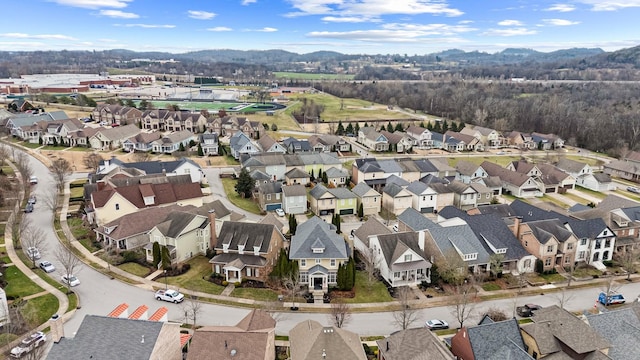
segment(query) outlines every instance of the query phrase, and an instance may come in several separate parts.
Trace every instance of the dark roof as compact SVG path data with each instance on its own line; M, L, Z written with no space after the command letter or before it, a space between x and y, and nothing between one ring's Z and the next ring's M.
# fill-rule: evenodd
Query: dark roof
M623 360L633 360L637 359L640 352L640 307L632 306L634 307L608 311L594 315L589 313L585 314L589 324L597 333L611 343L608 354L612 359Z
M328 359L353 360L366 360L367 358L360 340L359 335L341 328L323 326L319 322L311 320L305 320L296 325L289 331L290 351L292 359L303 359L307 360L316 359L322 359L323 351Z
M176 211L178 212L173 212L168 215L163 222L157 224L156 226L161 233L166 236L172 238L177 238L183 231L198 215L191 213ZM209 223L208 217L205 217L199 225L202 226Z
M270 194L281 193L282 191L282 183L280 182L266 182L268 183L263 183L258 186L258 191L263 194Z
M525 345L517 321L514 317L513 319L498 322L494 322L467 328L467 332L473 353L476 359L493 359L530 360L532 359L525 350ZM501 357L496 357L499 352Z
M125 186L115 188L109 187L103 190L94 191L91 195L96 208L100 208L104 206L111 197L116 193L120 195L139 209L148 207L145 203L143 197L143 193L150 191L155 195L153 206L172 203L177 201L202 197L202 192L199 183L178 184L165 183L161 184L149 184Z
M594 239L604 231L604 230L609 229L603 219L599 218L594 219L580 220L570 220L568 223L572 230L575 235L579 238L585 238ZM612 231L609 233L613 235Z
M162 207L153 207L141 210L128 215L120 217L96 229L101 233L106 234L111 238L115 240L125 239L138 234L145 234L160 222L173 212L182 211L189 211L196 208L191 206L183 208L178 205L173 205ZM107 232L110 228L111 232Z
M383 355L385 360L452 360L455 358L436 334L424 327L419 327L396 332L385 338L377 341L379 352Z
M517 216L517 213L511 208L509 204L491 204L487 205L478 206L476 210L483 214L495 214L503 218Z
M389 268L393 270L392 266L396 261L408 248L423 258L421 259L412 260L415 262L428 262L423 250L419 246L418 240L420 235L416 232L402 232L400 233L392 233L378 236L378 238L383 256ZM428 267L432 266L429 262Z
M316 216L297 226L296 233L292 238L290 244L289 259L296 259L318 258L323 259L330 258L337 259L347 259L349 255L348 245L342 236L338 235L335 231L335 226L328 223ZM322 246L324 252L318 253L314 253L313 248L317 246Z
M274 229L274 225L268 224L250 223L229 221L225 221L220 230L215 248L218 250L223 250L223 244L229 244L228 249L238 251L238 245L243 244L246 252L253 252L254 246L258 246L260 253L268 253L269 251L272 234Z
M547 220L531 221L527 223L533 234L540 243L545 244L552 238L550 237L555 237L559 242L563 242L569 239L573 234L571 231L564 227L564 224L560 220L556 219L551 219Z
M164 324L163 322L110 317L91 315L86 315L73 338L62 338L59 343L53 345L47 357L50 360L97 359L134 359L141 360L150 358Z
M557 219L563 223L567 222L572 219L559 213L554 211L546 210L540 208L530 204L516 198L510 205L511 209L515 212L515 215L521 217L523 222L542 220Z
M286 196L305 196L305 198L307 194L306 189L303 185L295 184L296 185L292 185L282 186L282 191L285 197Z
M184 158L179 160L162 162L164 161L129 162L125 162L121 161L116 158L113 158L109 160L112 164L116 164L124 168L133 168L141 170L146 174L157 174L165 172L168 173L174 172L177 168L188 162L199 169L201 169L199 165L191 160ZM104 165L104 160L100 162L100 165Z

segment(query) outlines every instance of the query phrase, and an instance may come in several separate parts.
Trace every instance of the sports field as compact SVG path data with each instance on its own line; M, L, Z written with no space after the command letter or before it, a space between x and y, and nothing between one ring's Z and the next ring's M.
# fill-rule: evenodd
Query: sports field
M353 80L354 76L353 74L330 74L308 73L286 72L273 72L274 76L278 79L289 79L296 80L294 79L305 80Z
M260 104L262 103L249 103L227 102L206 102L184 101L151 101L151 102L155 108L162 109L166 108L170 105L177 105L180 109L185 110L199 111L200 110L217 111L223 109L229 112L243 113L252 112L261 112L282 109L286 106L270 103ZM135 101L136 105L138 105L139 101Z

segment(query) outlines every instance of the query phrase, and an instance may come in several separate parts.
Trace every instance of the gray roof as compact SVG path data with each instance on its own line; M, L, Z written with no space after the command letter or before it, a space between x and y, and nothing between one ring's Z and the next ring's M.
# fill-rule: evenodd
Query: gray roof
M386 180L386 184L387 186L393 184L403 187L403 188L409 185L409 182L401 177L400 177L396 175L390 175Z
M494 322L467 328L467 333L475 359L488 359L532 360L525 350L525 345L516 319L512 318L501 322ZM457 336L461 335L459 332Z
M589 324L597 333L611 343L611 347L608 354L612 359L621 360L633 360L637 359L640 352L640 306L633 306L633 307L609 311L594 315L589 313L585 314Z
M527 203L519 199L515 199L510 205L510 207L515 213L515 215L522 217L522 221L525 222L541 220L559 219L563 223L567 222L572 219L559 213L554 211L546 210L540 208L533 205Z
M400 192L404 190L405 189L401 186L394 183L388 185L383 188L383 192L387 194L392 197L396 197Z
M369 236L376 235L380 235L391 234L392 232L389 228L382 224L376 217L370 216L365 223L362 224L359 228L355 230L354 235L368 247L369 245Z
M432 221L428 219L422 214L416 210L412 208L408 208L401 213L401 214L397 216L397 219L414 231L418 231L437 227L438 225Z
M601 202L597 204L596 208L584 211L573 213L572 216L582 219L597 218L603 218L608 217L608 213L613 210L618 209L625 208L634 207L638 205L638 203L632 200L616 195L611 195L611 194L604 198Z
M308 173L301 169L297 167L295 167L285 173L285 177L290 178L307 178L307 180L310 176Z
M418 254L422 258L413 260L411 264L420 263L426 267L431 267L431 263L426 258L423 250L419 246L418 239L420 235L416 232L403 232L399 233L394 233L379 235L378 238L383 256L389 268L393 271L392 265L398 260L398 258L404 254L408 248Z
M403 170L401 166L397 163L395 159L384 159L382 160L378 160L377 162L379 167L386 173L397 173L401 174Z
M310 320L305 320L292 328L289 333L290 349L292 359L308 360L323 359L322 354L326 354L326 359L355 360L366 360L367 358L360 340L359 335L341 328L323 326L316 321Z
M270 194L281 193L282 191L282 183L280 182L266 182L268 183L263 183L258 186L258 191L263 194Z
M328 258L339 259L345 259L349 258L349 252L348 245L342 236L338 235L335 231L335 226L328 223L316 216L297 226L296 234L291 239L289 255L289 259L300 259L315 258L324 259ZM314 253L312 247L319 242L324 248L323 253Z
M94 359L96 360L119 359L146 360L150 358L164 324L164 322L140 320L91 315L86 315L73 338L62 338L59 343L53 345L46 359L53 360Z
M436 335L428 329L423 327L419 327L396 332L385 338L377 341L379 352L383 355L385 360L453 360L454 357L437 335Z
M273 179L269 175L262 171L257 169L253 170L248 174L250 175L252 179L257 180L269 180Z
M311 190L309 193L310 196L316 199L320 199L323 195L329 191L326 187L320 184L318 184L312 189Z
M511 208L509 204L490 204L486 205L478 206L476 210L483 214L495 214L501 217L501 218L517 216L517 213Z
M192 160L185 158L178 160L161 162L163 161L130 162L132 163L120 161L116 157L109 160L112 163L124 168L132 168L137 169L142 171L146 174L159 174L164 172L169 173L173 172L179 167L186 163L189 163L196 167L200 170L200 166ZM104 160L99 163L102 165L104 164Z
M215 249L219 250L223 250L223 244L229 244L229 250L238 250L238 245L244 245L244 249L252 252L255 246L259 247L261 253L268 253L270 248L274 226L270 224L251 223L230 221L226 221L222 224Z
M306 196L307 194L305 187L303 185L295 184L297 185L292 185L282 186L282 191L285 197L286 196Z
M356 198L355 194L346 188L342 187L337 187L339 188L329 188L328 191L334 195L337 199L351 199Z
M296 155L304 165L312 165L317 164L342 166L342 164L335 153L320 153L314 154L308 153L310 154L296 154Z
M459 160L455 167L460 174L469 176L473 174L477 169L481 167L480 165L470 162L463 160Z
M577 173L587 166L587 164L579 161L572 160L567 158L561 157L555 166L560 169L567 172L572 173Z
M421 159L419 160L415 160L415 163L422 173L435 173L439 172L438 167L429 160L427 159Z
M372 190L373 190L370 186L363 182L360 182L350 190L359 197L361 198L363 196L368 192Z
M340 168L332 167L328 169L325 172L328 178L344 177L348 176L348 174L346 170Z
M460 225L448 226L444 227L436 224L436 226L427 230L443 255L449 252L460 250L458 251L463 254L477 254L476 260L464 261L468 264L487 264L490 260L490 255L485 249L482 242L476 236L470 226L466 224Z
M559 242L563 242L569 239L573 234L570 230L566 229L561 221L557 219L551 219L547 220L531 221L526 223L530 228L533 234L540 243L545 244L554 236Z
M576 220L570 220L568 223L571 229L575 235L579 238L585 238L594 239L605 230L610 230L609 232L613 237L613 233L608 227L602 218L594 218L596 219Z
M156 225L159 231L164 235L171 238L177 238L183 231L192 221L199 216L196 214L179 211L171 213L166 217L164 221ZM207 217L202 218L201 226L210 223Z
M486 161L484 161L481 165L484 170L486 171L489 176L495 176L500 177L501 181L509 183L519 187L525 184L531 177L521 173L504 168L497 164Z
M406 187L406 190L414 194L419 195L423 193L428 187L425 183L419 181L415 181L411 183Z

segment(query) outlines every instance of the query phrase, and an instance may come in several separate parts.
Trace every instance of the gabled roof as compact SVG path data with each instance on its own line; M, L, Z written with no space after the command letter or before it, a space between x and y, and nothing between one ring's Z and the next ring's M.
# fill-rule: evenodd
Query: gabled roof
M568 223L570 227L573 232L579 239L586 238L590 239L594 239L604 231L604 230L609 229L608 227L602 218L593 218L595 219L579 220L570 220ZM609 233L612 234L612 232Z
M328 189L324 186L320 184L317 184L309 193L310 196L315 199L319 199L325 194L329 192L329 189ZM334 197L336 196L332 194L333 198Z
M564 171L571 173L578 173L583 169L588 166L587 164L579 161L573 160L563 157L561 157L558 162L557 161L556 167Z
M394 264L408 249L414 252L421 258L412 260L411 264L421 263L422 266L430 268L431 264L426 258L422 249L420 249L418 241L420 235L416 232L402 232L400 233L394 233L379 235L378 238L383 257L388 267L392 271L394 271Z
M467 328L467 333L475 359L498 359L497 354L501 354L499 359L522 360L532 360L525 350L525 346L516 318L498 322L494 322Z
M338 158L336 153L326 153L310 153L292 154L288 154L287 158L297 157L303 165L311 165L322 164L326 166L333 165L341 167L342 165L341 161ZM289 161L287 161L287 166L290 166Z
M386 186L395 185L399 186L403 188L409 185L409 182L403 178L396 175L390 175L386 180Z
M242 167L261 166L271 166L278 165L285 166L285 159L283 154L279 153L261 153L259 154L253 154L247 157L242 163Z
M147 144L152 142L161 138L162 134L162 133L158 131L155 131L150 133L142 132L126 140L129 142L134 143L138 143Z
M438 225L432 221L428 219L422 214L416 210L412 208L408 208L401 213L401 214L397 216L397 219L402 222L412 230L414 231L418 231L437 227Z
M402 186L393 183L389 185L388 185L383 188L383 193L385 193L391 197L393 198L397 196L404 191L404 195L405 194L409 195Z
M165 183L159 184L140 184L128 186L123 186L115 188L109 187L103 190L94 191L91 195L95 208L100 208L106 205L107 202L116 192L139 209L147 207L143 198L143 192L149 190L155 195L153 206L172 203L177 201L202 197L202 192L199 183L177 184Z
M171 145L180 143L194 137L194 135L191 131L187 130L180 130L182 131L173 132L166 135L159 139L153 142L160 145Z
M616 209L626 208L630 207L634 207L638 205L638 203L632 200L616 195L609 194L599 203L598 203L594 209L573 213L572 216L582 219L595 218L603 218L607 217L609 212Z
M180 167L186 164L190 164L198 169L200 169L199 165L193 161L187 158L183 158L179 160L171 161L156 161L134 162L123 162L114 157L108 161L123 168L132 168L140 170L147 174L173 173ZM105 160L102 160L99 164L103 167Z
M295 184L296 185L292 185L282 186L282 191L284 195L285 196L289 197L294 196L305 196L306 198L307 193L305 188L303 185Z
M369 192L373 190L374 191L376 191L364 182L360 182L350 190L357 196L361 198ZM380 195L380 194L376 192L376 194Z
M627 360L636 360L640 351L640 309L637 305L633 307L608 311L597 314L585 313L589 325L602 337L611 343L608 354L612 359Z
M348 174L346 170L340 168L332 167L328 169L325 172L328 178L333 178L344 177L348 176Z
M290 350L292 359L308 360L317 359L322 359L325 353L327 359L354 360L366 360L367 358L359 338L358 334L340 328L332 327L326 327L315 321L311 320L306 320L293 327L289 332Z
M480 165L470 162L463 160L461 160L457 162L455 167L460 174L463 175L469 176L473 175L476 170L481 167Z
M462 255L469 254L477 254L476 260L465 261L465 263L472 264L484 264L490 261L490 253L485 249L484 244L475 234L468 224L464 223L460 225L442 226L438 224L431 228L427 229L427 231L443 255L453 251Z
M149 359L160 338L160 334L165 323L156 321L138 320L91 315L86 315L73 338L62 338L59 343L53 345L47 357L51 360L98 359Z
M338 235L335 231L335 227L316 216L297 226L296 234L292 237L290 245L289 258L294 259L319 258L348 259L349 255L348 245L342 236ZM324 247L323 253L314 253L312 247L315 242L320 242Z
M267 151L271 149L275 143L276 144L278 143L272 138L269 135L265 134L258 139L257 142L260 146L263 151Z
M426 132L429 132L429 130L421 127L419 126L411 125L413 126L409 126L406 130L407 133L411 135L418 135L418 136Z
M153 207L141 210L114 220L97 228L99 232L106 234L111 238L115 240L125 239L135 235L145 234L153 228L157 224L173 212L180 211L189 211L194 207L181 207L177 205L162 207ZM107 229L111 229L110 233Z
M475 209L482 214L495 214L502 218L517 216L517 213L511 208L509 204L491 204L479 206Z
M489 176L498 176L502 181L507 182L519 187L523 185L532 178L521 173L504 168L497 164L486 161L484 161L481 165L484 170L486 171Z
M571 231L564 227L562 221L555 219L545 220L531 221L527 223L533 234L540 243L545 244L553 237L557 239L559 242L563 242L569 239L573 234Z
M406 188L406 190L413 194L420 195L428 188L428 185L422 182L418 181L412 181Z
M164 221L157 224L156 227L163 235L174 239L180 236L190 223L200 217L200 219L198 227L208 226L209 222L208 217L205 217L192 213L177 211L169 214Z
M419 327L396 332L385 338L377 341L379 352L383 355L385 360L452 360L455 358L439 338L427 328Z
M383 159L377 161L378 166L386 173L397 173L401 174L403 170L401 166L397 163L395 159Z
M334 198L341 199L352 199L356 198L356 195L346 188L342 187L338 187L340 188L329 188L328 191L336 197Z
M368 217L367 221L354 231L354 236L360 239L368 248L369 244L369 236L374 235L380 235L391 234L392 232L389 228L384 225L375 217L371 216L372 217Z
M515 211L515 215L521 217L523 222L542 220L558 219L563 223L568 222L572 219L559 213L554 211L546 210L540 208L533 205L527 203L519 199L515 199L510 205L511 210Z
M266 182L268 183L263 183L258 186L258 191L263 194L270 194L281 193L282 191L282 183L280 182Z
M426 159L420 159L414 161L415 164L422 173L435 173L439 172L439 168L433 163L430 160Z
M308 173L301 169L297 167L295 167L285 173L285 177L290 178L309 178L310 176Z
M136 135L142 131L134 124L125 125L113 128L108 128L99 131L105 138L112 141L117 140L124 140L132 137Z
M236 326L237 327L245 331L253 332L256 331L267 331L275 328L276 322L268 313L262 310L256 309L252 309L250 313L241 320Z
M271 176L260 170L256 169L254 170L253 170L248 174L250 175L252 179L257 180L269 180L269 182L272 178Z
M230 221L226 221L222 224L215 249L219 250L223 250L223 244L228 244L228 249L238 251L238 245L244 245L244 250L248 253L253 253L254 247L258 247L260 253L268 253L271 246L272 236L274 226L270 224L252 223Z

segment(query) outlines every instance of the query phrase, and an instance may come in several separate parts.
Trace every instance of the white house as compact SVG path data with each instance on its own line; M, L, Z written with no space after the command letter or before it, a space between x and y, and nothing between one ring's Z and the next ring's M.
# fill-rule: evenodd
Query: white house
M393 287L406 286L418 286L422 281L430 282L430 271L432 264L426 258L424 251L424 232L404 232L382 235L378 235L369 237L369 247L372 251L375 266L379 269L380 275L385 279L387 283Z
M295 185L290 185L282 186L282 203L283 209L286 214L304 214L307 210L307 193L305 187L302 185L297 184Z

